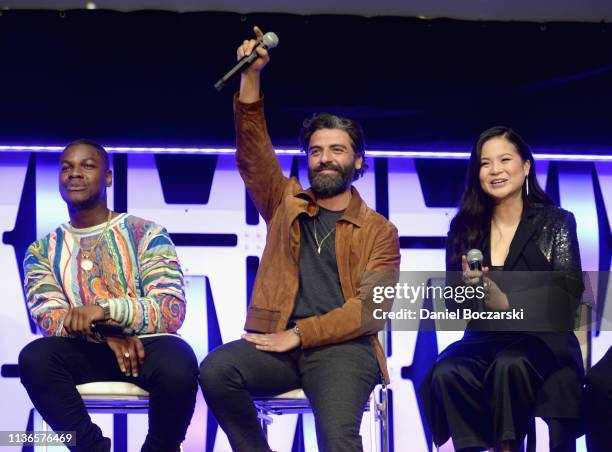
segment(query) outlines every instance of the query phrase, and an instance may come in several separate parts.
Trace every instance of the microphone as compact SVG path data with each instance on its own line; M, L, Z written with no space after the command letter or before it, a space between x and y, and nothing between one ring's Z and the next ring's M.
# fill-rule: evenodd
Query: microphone
M102 321L96 321L91 324L91 328L92 332L97 333L103 336L131 336L135 335L135 331L130 327L125 327L120 325L114 324L109 324Z
M470 270L475 270L482 271L483 266L482 264L483 260L483 256L482 252L478 249L470 249L467 254L467 259Z
M215 83L214 87L217 91L221 91L225 86L229 82L240 72L250 65L258 58L258 54L256 53L255 49L260 47L268 50L277 46L279 42L278 36L273 32L267 32L263 37L261 42L254 48L251 54L240 59L237 64Z

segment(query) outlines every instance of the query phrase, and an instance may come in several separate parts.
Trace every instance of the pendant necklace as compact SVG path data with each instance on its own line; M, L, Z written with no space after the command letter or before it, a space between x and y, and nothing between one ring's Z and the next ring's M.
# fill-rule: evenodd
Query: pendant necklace
M315 241L317 245L317 251L320 256L321 252L322 246L325 240L334 232L335 232L335 226L326 234L320 242L319 241L317 236L317 232L316 225L317 220L316 216L313 222L314 224L314 229Z
M93 267L93 262L91 256L96 247L100 244L101 241L108 229L112 216L112 212L109 208L108 218L104 230L100 234L97 239L94 245L87 251L80 247L80 240L79 245L82 255L80 266L84 271L90 271Z

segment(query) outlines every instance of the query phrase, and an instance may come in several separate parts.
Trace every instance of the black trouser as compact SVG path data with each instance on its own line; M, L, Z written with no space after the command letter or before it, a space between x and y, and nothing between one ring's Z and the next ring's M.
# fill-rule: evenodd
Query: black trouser
M586 376L587 381L585 389L585 398L584 402L587 438L587 445L589 452L607 452L612 451L612 348L610 348L605 355L590 371Z
M149 430L142 451L177 451L183 441L195 407L198 369L196 357L188 344L177 336L164 336L142 338L146 357L137 378L127 377L121 373L114 354L106 344L92 343L79 339L59 337L40 338L27 345L20 353L19 364L21 379L36 409L55 431L75 431L77 445L70 450L93 452L110 450L110 441L102 436L100 428L92 422L75 385L96 381L125 381L137 384L150 393L149 408Z
M302 387L310 402L314 416L319 448L321 452L362 451L362 444L359 430L364 407L375 385L379 380L380 372L371 338L363 337L347 342L304 350L298 349L285 353L274 353L257 350L254 345L243 340L234 341L221 346L209 354L200 366L200 380L205 398L209 408L227 435L234 452L266 452L270 450L259 424L251 396L271 396L297 388Z
M507 441L515 445L523 439L534 413L537 391L545 380L557 367L556 361L543 343L528 336L521 339L498 333L494 336L488 335L479 340L477 335L454 343L442 352L421 389L422 397L429 397L432 408L428 422L438 443L444 442L451 435L456 450L480 450L500 445Z

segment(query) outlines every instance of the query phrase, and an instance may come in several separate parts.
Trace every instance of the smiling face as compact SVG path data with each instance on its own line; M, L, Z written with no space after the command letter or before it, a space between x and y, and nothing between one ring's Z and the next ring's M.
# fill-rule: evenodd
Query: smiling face
M340 129L320 129L312 134L308 149L308 175L312 190L318 197L325 198L337 195L349 189L354 176L355 170L361 168L363 161L361 156L355 158L355 154L351 140L347 132Z
M530 170L531 164L529 160L523 161L514 144L501 136L492 138L487 141L483 144L481 152L479 178L482 190L497 203L505 199L517 196L521 196L523 184Z
M60 162L61 166L60 175L60 194L69 207L79 209L90 207L104 200L106 196L106 188L112 185L112 173L108 168L107 163L101 154L95 147L85 144L74 144L65 149L61 156Z

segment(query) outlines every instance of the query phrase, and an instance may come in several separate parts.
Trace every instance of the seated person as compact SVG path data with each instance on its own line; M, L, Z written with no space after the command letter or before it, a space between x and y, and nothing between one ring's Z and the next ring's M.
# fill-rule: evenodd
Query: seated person
M565 328L558 328L556 321L574 317L565 315L582 293L581 265L574 215L554 206L539 185L535 175L535 163L529 147L515 131L505 127L493 127L482 133L473 148L467 173L465 190L458 213L452 221L447 243L446 265L449 272L463 271L465 283L484 277L485 309L504 311L518 304L532 305L527 314L540 312L539 307L548 301L541 298L517 298L497 285L496 280L511 280L513 272L531 272L529 277L523 276L526 287L534 283L533 275L551 274L543 281L550 286L537 293L552 293L554 279L561 276L565 290L562 299L555 299L561 312L549 328L510 330L503 327L487 329L471 321L463 338L443 350L420 388L425 415L437 445L444 444L451 436L456 451L471 451L493 448L505 452L519 450L533 416L543 417L550 427L550 451L557 452L574 450L580 422L582 358L578 341L572 330L574 323L560 322ZM483 271L469 269L466 254L469 249L481 249L484 256Z
M90 419L75 385L97 381L122 381L136 384L149 392L149 430L142 451L174 452L179 450L194 411L198 371L197 360L189 345L175 334L182 324L186 312L182 274L174 247L166 230L157 224L130 215L113 212L107 208L106 188L111 186L112 176L107 153L101 145L85 140L78 140L68 145L62 153L59 183L60 192L68 207L70 221L31 245L25 257L25 290L30 313L45 337L33 341L22 350L19 357L20 377L35 407L54 431L75 431L76 445L70 450L87 452L110 451L110 441ZM132 328L137 336L107 337L104 343L94 339L90 326L100 320Z
M249 308L245 328L248 332L239 340L224 344L210 353L202 363L200 380L207 404L227 436L234 452L270 452L252 401L252 395L271 396L302 386L314 413L319 451L324 452L363 450L359 429L365 403L383 372L387 378L384 354L375 334L385 323L369 321L365 273L398 272L400 260L398 232L390 222L367 206L352 184L365 170L364 142L361 128L353 121L321 112L305 122L301 135L302 148L307 154L311 188L306 191L296 179L284 177L267 132L260 93L260 72L268 60L267 52L258 47L258 59L243 73L240 93L235 101L238 167L252 199L266 222L268 233ZM239 57L253 52L257 40L244 41L238 52ZM257 39L263 34L256 28Z

